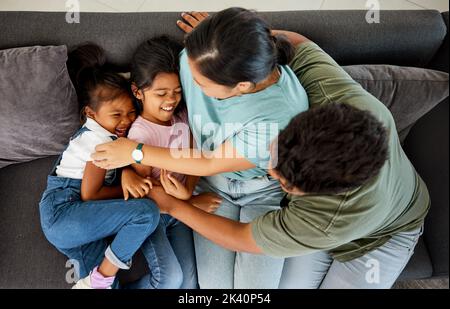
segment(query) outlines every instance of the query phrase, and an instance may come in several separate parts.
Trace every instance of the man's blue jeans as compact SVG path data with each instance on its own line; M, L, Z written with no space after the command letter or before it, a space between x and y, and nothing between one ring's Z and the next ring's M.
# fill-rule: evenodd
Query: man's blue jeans
M385 289L391 288L407 264L414 252L414 248L423 232L423 228L419 228L409 232L400 232L393 236L390 240L380 247L367 253L363 256L347 262L340 262L332 258L328 252L319 252L303 256L286 259L285 267L283 271L285 279L280 286L281 289Z

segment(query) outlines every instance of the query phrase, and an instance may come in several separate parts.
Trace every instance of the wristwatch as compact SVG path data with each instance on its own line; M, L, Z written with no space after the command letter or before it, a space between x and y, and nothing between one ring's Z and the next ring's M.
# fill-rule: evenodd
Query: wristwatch
M141 142L132 153L132 157L135 161L137 164L141 164L141 163L143 159L144 155L142 151L143 145Z

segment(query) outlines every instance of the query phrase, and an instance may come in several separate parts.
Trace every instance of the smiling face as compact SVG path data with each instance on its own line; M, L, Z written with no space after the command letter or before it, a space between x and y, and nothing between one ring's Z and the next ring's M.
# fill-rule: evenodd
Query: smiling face
M158 73L151 86L143 90L139 90L135 92L137 99L141 100L143 104L143 108L142 117L154 123L162 125L170 125L174 113L182 98L182 89L178 75L174 73Z
M136 118L136 110L130 97L125 95L122 95L111 101L102 102L96 111L88 106L85 108L86 116L94 120L104 128L119 137L126 137L130 127Z

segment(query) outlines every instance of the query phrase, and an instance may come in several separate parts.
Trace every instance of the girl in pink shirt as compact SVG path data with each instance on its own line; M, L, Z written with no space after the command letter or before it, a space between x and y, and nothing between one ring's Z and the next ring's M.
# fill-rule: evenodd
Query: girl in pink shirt
M192 139L189 127L186 107L183 101L182 92L179 76L179 55L183 46L167 37L163 36L150 39L139 46L133 57L131 72L132 90L136 98L141 104L142 110L141 114L133 124L128 134L128 138L143 144L164 148L170 148L176 150L186 148L192 148ZM157 289L166 288L198 288L194 248L191 229L182 223L168 215L161 215L160 223L153 234L144 242L142 249L150 268L151 273L134 283L134 288L153 288ZM163 186L167 193L179 199L188 200L195 206L209 212L214 212L219 206L221 201L219 197L209 193L196 196L191 196L200 177L179 174L133 163L132 167L139 176L151 180L150 188L142 188L133 185L132 177L136 177L132 172L128 174L131 180L127 182L131 185L124 189L125 197L132 196L138 198L142 196L155 185ZM141 186L145 182L140 181Z

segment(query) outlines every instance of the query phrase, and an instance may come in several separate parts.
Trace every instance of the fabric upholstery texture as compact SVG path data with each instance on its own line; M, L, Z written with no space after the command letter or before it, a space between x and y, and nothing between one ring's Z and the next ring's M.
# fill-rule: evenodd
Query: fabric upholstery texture
M65 46L33 46L0 51L0 113L1 117L0 126L0 168L15 163L25 162L60 153L64 148L69 138L79 125L78 108L76 94L66 69L67 50Z
M389 108L394 117L401 141L404 141L411 127L423 116L449 96L449 80L448 73L433 70L410 67L404 67L388 65L358 65L343 67L352 78L362 85L362 87L377 98Z

